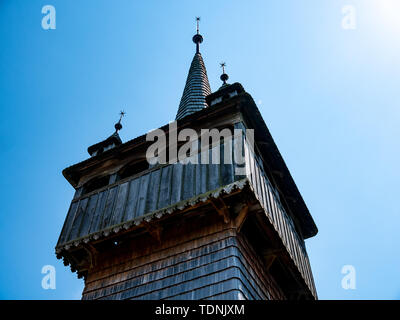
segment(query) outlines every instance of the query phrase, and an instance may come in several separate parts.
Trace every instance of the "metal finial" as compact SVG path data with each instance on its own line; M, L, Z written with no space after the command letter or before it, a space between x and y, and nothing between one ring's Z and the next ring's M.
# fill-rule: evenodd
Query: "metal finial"
M225 62L221 62L220 65L222 67L223 73L225 73L224 66L225 68L226 64Z
M120 117L119 122L120 122L126 113L122 110L121 110L119 114L120 114Z
M116 133L123 128L122 127L121 121L125 114L126 114L122 109L119 114L120 116L119 120L115 125Z
M200 17L196 17L197 29L197 34L199 34L199 27Z
M194 35L192 39L193 41L196 45L196 53L199 53L199 44L202 43L203 39L199 32L199 25L200 17L196 17L197 29L197 33Z
M221 62L220 65L223 71L223 73L220 77L220 78L223 82L224 85L228 83L226 82L229 78L229 77L225 72L225 68L226 64L225 62Z

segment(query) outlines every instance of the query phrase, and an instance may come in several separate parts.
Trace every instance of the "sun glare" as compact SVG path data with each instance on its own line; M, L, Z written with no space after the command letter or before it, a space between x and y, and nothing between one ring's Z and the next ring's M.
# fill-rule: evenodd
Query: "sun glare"
M380 23L387 29L388 28L392 31L400 31L400 0L375 0L377 13L380 19Z

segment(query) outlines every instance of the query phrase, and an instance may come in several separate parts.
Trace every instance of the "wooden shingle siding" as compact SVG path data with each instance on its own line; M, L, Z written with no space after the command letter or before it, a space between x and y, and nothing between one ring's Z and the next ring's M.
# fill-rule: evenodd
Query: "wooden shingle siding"
M220 300L225 299L229 299L238 300L240 296L242 300L247 300L250 295L247 290L243 286L240 279L234 278L228 280L213 284L208 285L170 298L166 298L169 300L196 300L205 299L209 300L216 299ZM217 292L223 292L219 294L214 294Z
M307 253L305 249L304 241L298 234L294 226L293 221L285 211L276 193L259 162L256 156L250 147L245 147L246 159L247 172L249 172L248 177L252 187L270 222L278 233L290 256L294 262L311 292L316 298L316 291Z
M283 297L274 281L261 267L261 262L256 259L247 241L241 236L237 235L235 229L222 229L222 230L188 240L182 235L167 245L161 245L158 251L156 247L152 253L133 257L128 253L125 260L119 259L119 264L111 264L109 260L105 259L105 265L101 265L91 271L86 281L83 295L83 299L221 299L225 296L246 299L279 299Z
M243 293L239 289L235 288L228 292L225 292L221 294L214 295L204 298L206 300L245 300L245 297Z

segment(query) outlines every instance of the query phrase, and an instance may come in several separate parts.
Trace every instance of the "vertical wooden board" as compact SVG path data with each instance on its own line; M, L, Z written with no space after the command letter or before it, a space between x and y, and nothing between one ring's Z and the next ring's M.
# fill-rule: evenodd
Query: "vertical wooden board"
M297 235L295 231L292 233L293 243L294 243L296 259L299 261L302 259L302 254L301 256L300 249L301 251L299 240ZM293 231L294 230L294 226L292 226Z
M295 240L296 246L295 244L294 248L296 259L296 265L299 265L301 260L302 260L302 255L300 253L300 249Z
M306 273L307 275L308 284L310 288L314 295L316 295L315 285L313 279L312 275L311 268L308 257L306 255L304 259Z
M267 187L266 183L267 183L264 177L264 175L261 176L261 180L262 198L264 210L268 211L268 206L267 193L266 189ZM268 215L270 220L272 224L273 223L272 219L273 218Z
M265 207L268 212L268 214L273 225L274 222L272 214L270 212L270 203L268 187L268 179L264 177L264 191Z
M119 185L113 212L112 217L110 221L110 225L115 225L121 223L123 216L125 208L128 192L129 186L129 182L126 182L120 185Z
M296 248L298 247L298 244L295 238L294 232L291 224L289 222L289 226L288 227L290 232L289 233L290 238L289 240L291 243L292 248L293 258L296 263L300 260L298 254L296 253L298 253Z
M171 200L171 204L175 204L181 200L182 183L183 175L183 164L182 164L178 162L174 164L173 163L172 174L172 183Z
M303 258L298 261L298 269L299 269L301 274L303 278L307 284L307 285L309 284L309 280L307 271L305 259Z
M132 179L129 183L129 191L128 193L124 216L124 221L129 221L133 219L136 215L135 215L137 204L137 202L140 184L140 178Z
M308 284L310 285L310 288L314 288L313 284L312 283L312 278L311 269L308 258L307 254L303 254L303 258L301 259L303 266L305 276L308 280Z
M249 149L250 153L249 151L250 158L249 156L250 164L250 169L251 179L251 183L257 195L258 195L257 181L255 165L254 153L252 152L250 148Z
M235 136L233 142L232 159L234 180L238 180L246 177L246 167L244 141L244 137L242 136Z
M244 144L245 160L245 167L246 175L250 182L251 182L251 169L250 162L251 164L250 157L250 152L249 147L247 143L247 140L244 140Z
M255 161L255 167L256 179L257 183L258 195L259 200L263 205L264 201L263 197L262 182L261 171L257 161Z
M277 208L276 199L273 193L273 203L272 201L273 211L277 221L277 230L281 238L285 237L284 236L283 231L282 218L280 214L280 213Z
M255 161L255 168L257 184L259 199L260 202L263 203L263 197L262 199L263 194L262 189L262 185L261 172L259 164L256 156Z
M298 261L294 247L296 246L296 242L295 244L293 236L293 231L291 227L290 223L287 223L288 233L288 239L290 244L292 257L295 262Z
M282 237L282 218L279 211L278 210L277 205L277 201L275 195L275 194L272 189L272 200L273 198L272 206L274 214L276 218L278 227L279 227L279 231Z
M150 174L146 174L140 177L139 190L136 212L135 216L137 217L142 215L145 214L145 210L146 202L147 192L149 185L150 178Z
M99 195L98 201L97 202L96 207L89 231L89 233L93 233L99 231L99 230L101 226L101 221L104 211L105 204L107 199L108 191L109 190L103 190Z
M220 179L220 165L214 162L217 162L217 155L219 151L219 145L218 145L209 150L209 154L210 158L210 162L208 170L208 190L214 190L220 187L221 186Z
M201 166L200 161L199 163L194 165L194 170L195 180L194 178L195 183L194 188L194 194L197 195L201 194ZM200 158L200 153L199 156Z
M276 213L274 207L274 196L271 189L273 187L269 184L267 185L268 191L267 189L268 195L268 201L269 206L270 214L272 217L272 219L274 222L275 227L279 226L278 225L278 217L277 219Z
M221 145L220 153L221 163L221 185L227 185L233 182L234 181L233 176L234 172L233 168L232 147L232 139L222 144ZM225 151L228 150L227 153L228 151L227 157L225 157Z
M198 155L199 160L197 165L195 165L196 183L195 190L195 194L198 195L202 194L206 192L207 192L207 180L208 168L208 164L204 163L202 163L201 158L202 158L201 154L206 154L208 157L208 150L207 150L200 153Z
M68 238L68 236L72 227L72 224L75 217L76 212L78 207L79 201L75 201L77 202L72 202L69 209L61 234L60 239L59 237L58 245L60 245L66 242Z
M279 207L279 210L283 218L283 222L284 230L285 235L286 245L290 254L292 255L291 251L291 247L289 238L289 233L288 226L287 217L284 211Z
M201 164L200 167L200 194L206 193L208 190L207 185L208 187L208 174L209 166L206 164Z
M295 261L297 261L298 260L295 254L295 252L294 247L297 245L294 240L294 229L293 231L290 221L291 223L291 219L286 213L287 220L288 238L290 244L292 256Z
M197 164L194 164L194 177L195 175L194 183L195 181L194 188L194 194L197 195L201 194L201 154L200 151L197 155Z
M110 222L112 215L115 200L117 192L118 187L117 186L110 189L109 190L107 198L105 205L104 211L101 223L101 227L102 229L106 228L110 226Z
M195 194L195 167L192 163L188 163L183 165L183 179L182 184L183 182L182 189L182 200L184 200L192 198Z
M257 195L260 197L259 184L259 178L257 162L255 157L252 158L253 166L253 170L252 172L254 175L253 179Z
M266 194L266 188L267 178L266 180L264 169L262 165L262 161L260 158L260 167L259 165L260 179L261 193L262 199L264 206L265 209L267 205Z
M270 185L267 181L265 188L266 186L266 197L267 211L269 215L272 219L274 226L276 222L276 221L272 211L271 200L271 196L272 196L270 192Z
M90 197L89 202L87 206L86 213L83 218L78 236L81 237L88 235L89 229L95 212L96 206L98 200L99 194L97 193L98 194L94 194Z
M157 206L160 185L161 173L161 169L154 171L150 173L150 177L149 186L147 191L146 202L146 210L145 208L146 213L152 212L156 210Z
M163 167L161 171L161 177L159 195L157 207L157 209L160 209L170 205L171 198L172 180L172 172L173 168L172 165L168 165L170 166Z
M76 239L79 233L79 229L82 221L82 219L85 214L86 209L88 201L89 198L85 198L79 201L79 206L76 213L75 218L72 225L71 231L69 235L68 240L69 241Z
M281 226L281 236L285 246L288 248L287 240L287 236L285 222L284 216L283 216L281 211L278 205L276 205L279 218L280 218Z

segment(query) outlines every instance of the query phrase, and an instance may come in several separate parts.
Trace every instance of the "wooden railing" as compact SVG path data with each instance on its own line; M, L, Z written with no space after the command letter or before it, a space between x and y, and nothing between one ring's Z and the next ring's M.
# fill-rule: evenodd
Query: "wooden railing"
M269 220L280 236L290 256L297 267L307 285L314 296L317 297L315 286L307 253L305 247L304 241L299 237L292 220L283 207L279 198L279 194L271 184L264 171L260 158L254 154L254 150L250 146L248 141L244 142L245 152L246 174L252 187Z

